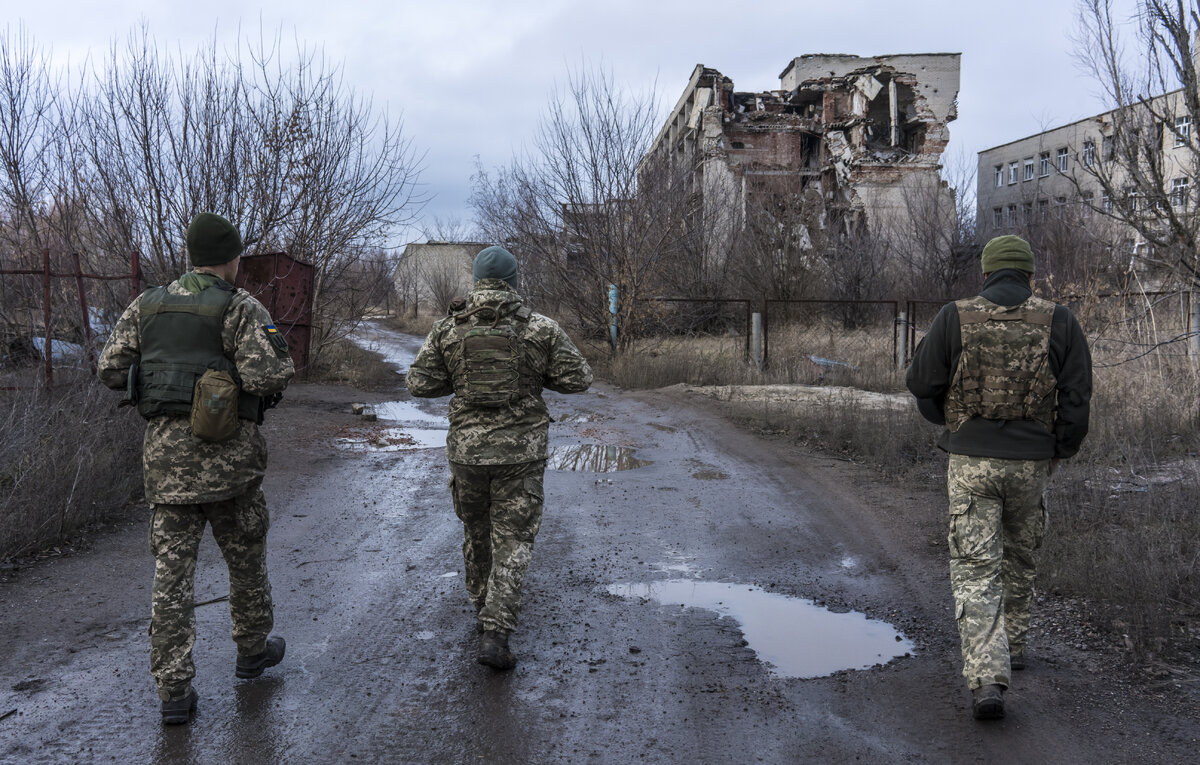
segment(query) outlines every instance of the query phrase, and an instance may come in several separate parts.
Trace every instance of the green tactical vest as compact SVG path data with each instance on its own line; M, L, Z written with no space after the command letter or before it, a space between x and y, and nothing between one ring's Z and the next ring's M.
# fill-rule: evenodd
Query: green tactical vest
M540 387L534 384L525 356L522 338L532 312L523 305L515 309L484 305L454 315L455 325L450 335L461 347L461 362L452 366L451 374L455 395L469 406L485 408L500 408L515 402L522 397L540 392Z
M207 369L229 371L237 381L236 366L223 353L223 317L235 297L234 288L221 281L197 294L173 295L164 287L150 288L142 297L139 305L140 365L138 412L147 419L159 415L189 415L196 382ZM238 417L258 422L260 397L240 392L238 404Z
M1033 420L1053 433L1056 383L1049 361L1049 343L1055 303L1031 296L1021 305L1010 307L1001 306L979 297L957 301L962 351L945 403L946 422L949 430L954 433L966 422L976 416L991 420Z

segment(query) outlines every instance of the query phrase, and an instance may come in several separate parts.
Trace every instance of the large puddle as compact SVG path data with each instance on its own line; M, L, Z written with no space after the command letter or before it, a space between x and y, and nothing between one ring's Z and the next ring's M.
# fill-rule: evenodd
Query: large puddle
M737 621L749 646L777 678L819 678L844 670L867 669L913 652L914 644L890 625L856 612L836 613L816 605L811 601L768 592L753 586L689 580L670 580L653 583L615 584L608 586L608 593L628 598L642 598L664 604L707 609Z
M355 451L380 451L385 452L444 447L446 443L447 430L408 428L385 428L378 431L364 434L337 438L336 442L340 448Z
M635 469L652 464L651 461L641 460L634 457L636 450L626 447L587 444L571 446L556 446L550 448L546 467L554 470L604 473Z

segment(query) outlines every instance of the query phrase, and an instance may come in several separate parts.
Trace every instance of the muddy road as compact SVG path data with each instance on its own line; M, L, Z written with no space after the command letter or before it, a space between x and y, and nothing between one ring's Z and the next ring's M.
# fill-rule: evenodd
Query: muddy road
M264 428L272 451L266 490L273 517L269 546L277 631L289 640L286 662L253 681L234 680L224 566L210 536L203 543L197 577L197 716L190 726L163 728L148 666L147 625L153 564L142 517L103 534L84 552L5 573L0 590L0 762L396 763L735 763L758 762L1072 763L1195 762L1200 728L1194 706L1180 707L1119 682L1110 657L1077 650L1047 635L1031 646L1030 668L1016 676L1006 721L973 722L958 660L941 527L913 523L908 507L940 498L883 486L854 466L767 442L732 427L705 404L676 393L629 394L602 385L580 396L547 395L554 418L545 518L527 581L521 627L512 639L519 666L503 675L476 664L474 620L462 586L461 529L451 510L443 448L445 400L415 403L401 393L375 394L298 384ZM380 420L369 424L349 413L354 401L374 403ZM415 342L392 337L398 365Z

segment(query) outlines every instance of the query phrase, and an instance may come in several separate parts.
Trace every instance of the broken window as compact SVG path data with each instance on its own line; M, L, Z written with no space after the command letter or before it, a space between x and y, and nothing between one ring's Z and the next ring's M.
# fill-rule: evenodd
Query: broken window
M1174 146L1178 147L1187 143L1190 139L1190 115L1183 115L1176 118L1174 123L1175 131L1175 137Z
M1084 140L1082 154L1082 162L1085 167L1092 167L1095 160L1095 143L1091 138Z
M1112 160L1114 156L1114 140L1112 136L1102 136L1102 156L1105 161Z

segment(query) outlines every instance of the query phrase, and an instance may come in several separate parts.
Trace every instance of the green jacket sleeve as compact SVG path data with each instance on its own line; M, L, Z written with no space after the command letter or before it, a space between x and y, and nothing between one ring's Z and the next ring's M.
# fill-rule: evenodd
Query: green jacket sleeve
M593 373L587 361L564 331L556 326L555 336L551 346L544 383L545 387L556 392L566 394L586 391L593 380Z
M135 300L124 311L113 328L101 352L98 364L98 377L105 386L114 390L124 390L127 386L129 368L140 358L139 319L139 300Z
M450 395L453 391L451 376L440 347L439 339L441 334L442 322L438 322L430 332L406 374L406 385L411 395L417 397L432 398Z

